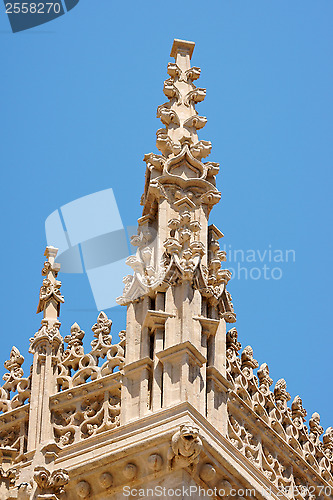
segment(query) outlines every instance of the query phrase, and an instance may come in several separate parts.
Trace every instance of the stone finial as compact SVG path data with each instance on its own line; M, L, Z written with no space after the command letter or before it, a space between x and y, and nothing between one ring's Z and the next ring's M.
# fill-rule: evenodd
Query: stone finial
M325 434L323 436L323 445L325 453L325 454L329 459L333 459L333 428L331 427L329 427L325 432Z
M111 330L112 322L102 310L98 315L97 322L92 326L92 330L95 338L98 338L100 334L104 337L109 336Z
M68 345L68 349L65 351L69 353L71 350L74 354L78 355L82 355L83 353L83 340L85 333L76 322L71 326L71 333L65 337L64 336L64 340Z
M112 338L110 334L112 324L112 320L110 320L106 314L102 311L98 314L97 322L92 326L92 330L95 338L91 343L92 349L97 349L99 345L102 346L106 346L106 345L110 346L112 342Z
M279 379L276 383L274 390L274 396L276 404L279 409L284 410L287 408L287 403L291 398L290 394L287 392L286 387L286 381L283 379Z
M238 333L236 328L234 327L229 330L226 335L226 343L227 355L228 359L232 359L233 357L238 356L238 354L241 348L241 344L238 340Z
M19 350L14 345L10 354L10 358L4 363L4 367L10 372L3 375L4 384L0 389L0 411L5 412L9 411L24 404L26 400L30 398L31 390L31 378L23 378L24 373L22 367L25 358L21 355ZM14 395L15 391L18 394Z
M119 304L128 305L144 295L152 296L158 287L172 286L176 283L195 279L197 288L203 291L219 317L228 322L235 322L236 316L234 312L231 298L225 288L232 275L229 271L220 267L221 261L225 260L225 253L211 243L210 255L215 254L211 259L208 255L207 220L210 210L221 199L221 194L216 187L215 177L219 170L219 165L214 162L202 162L211 152L211 142L198 139L198 131L205 126L207 119L198 115L196 104L203 101L207 91L194 85L200 74L200 68L191 66L191 58L195 43L178 39L174 41L171 53L175 61L168 64L167 70L169 77L165 80L163 90L168 101L157 107L157 116L164 126L156 132L156 145L162 154L149 153L145 155L146 169L146 181L141 203L143 207L143 215L139 220L139 233L131 240L138 248L135 255L128 258L126 262L135 271L133 276L128 275L123 280L125 285L123 295L116 299ZM152 225L155 207L166 200L165 220ZM215 228L210 235L218 239L223 234ZM193 213L198 207L204 207L204 212L199 216L199 212ZM166 231L168 221L172 233L169 238ZM186 221L189 217L189 227L181 227ZM155 233L153 241L150 236L151 231ZM175 212L181 216L176 220ZM219 268L215 266L217 258Z
M309 421L309 426L310 430L309 437L311 441L315 444L318 443L320 435L322 435L324 431L323 427L320 424L320 417L319 413L316 412L312 414L312 416Z
M48 260L44 262L44 266L42 270L42 275L45 276L43 283L40 289L39 301L37 311L36 313L43 312L44 314L43 322L55 323L60 312L60 304L64 302L64 298L61 294L60 290L61 286L61 282L56 279L60 268L60 264L54 262L58 249L51 246L47 246L44 254Z
M164 83L163 92L170 101L159 106L157 112L157 116L165 126L157 131L157 147L162 153L164 157L171 157L180 154L183 148L187 146L193 158L200 160L209 155L211 148L211 143L207 141L198 141L197 130L205 126L207 119L198 115L195 109L195 104L204 100L206 93L206 89L198 88L192 83L200 77L200 68L189 66L195 43L176 39L174 41L171 54L175 59L175 63L169 63L168 68L169 77Z
M303 408L302 403L302 399L297 395L294 399L291 406L292 412L292 419L297 427L302 427L305 421L305 418L307 414L306 410Z
M19 350L14 346L13 345L10 355L10 359L5 362L4 366L10 373L6 374L3 376L3 380L7 381L11 378L16 378L14 379L22 378L23 376L23 370L21 367L24 361L24 357L21 355Z
M258 367L259 365L258 361L254 359L253 354L253 350L251 346L246 346L241 354L241 368L243 372L246 368L248 371L248 369L252 370Z
M260 389L266 388L264 389L269 390L270 386L272 385L273 381L269 375L269 368L267 364L263 363L260 367L257 372L257 374L259 381L259 385Z

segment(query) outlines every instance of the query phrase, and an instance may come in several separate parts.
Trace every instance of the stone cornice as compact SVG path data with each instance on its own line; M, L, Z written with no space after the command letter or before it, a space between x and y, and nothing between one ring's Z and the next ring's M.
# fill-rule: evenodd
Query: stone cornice
M156 328L160 328L164 327L165 323L166 322L168 318L175 317L175 315L173 314L167 313L162 311L148 310L146 314L145 318L143 322L143 327L147 327L151 329L153 332Z
M208 378L214 381L220 388L223 391L227 390L228 392L233 387L232 383L226 378L223 376L219 370L217 370L215 366L208 366L206 370L207 375L207 379Z
M231 477L235 477L239 481L244 481L248 488L253 487L258 493L258 499L287 498L283 495L278 496L278 489L272 485L269 481L254 465L247 461L241 453L233 447L229 441L223 436L189 403L185 402L172 408L164 409L127 425L86 441L84 449L79 443L61 451L56 461L56 466L69 469L71 477L90 471L108 466L110 468L116 461L126 459L129 463L133 456L144 449L157 449L162 450L181 423L190 422L199 427L203 442L203 450L207 457L202 463L213 460L229 471ZM133 484L141 484L139 479Z
M59 392L50 397L50 407L55 409L55 407L59 408L64 405L68 404L68 401L75 402L83 398L89 394L89 396L93 395L100 392L113 388L120 388L122 375L120 372L117 372L96 380L90 381L72 388Z
M188 355L192 362L201 366L207 361L206 357L202 355L198 349L189 341L184 342L180 343L163 350L155 354L162 363L170 362L174 363L178 359L184 356L184 355Z
M202 333L206 334L207 336L214 335L215 335L218 327L220 323L220 320L208 318L201 316L197 316L199 317L194 317L194 319L199 321L201 325L202 329Z
M125 376L131 376L136 375L136 374L141 372L141 370L146 369L144 368L149 369L153 366L153 362L151 358L149 357L143 357L145 358L138 359L138 360L128 364L125 364L122 370Z

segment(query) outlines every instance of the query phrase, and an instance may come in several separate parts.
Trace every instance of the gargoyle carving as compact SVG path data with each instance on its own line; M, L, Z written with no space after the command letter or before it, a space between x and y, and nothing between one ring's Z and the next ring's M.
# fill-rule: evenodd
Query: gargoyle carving
M198 463L200 454L202 447L202 442L199 436L199 430L198 428L188 424L180 425L180 430L173 435L171 442L171 447L168 453L168 459L175 465L182 467L192 466Z

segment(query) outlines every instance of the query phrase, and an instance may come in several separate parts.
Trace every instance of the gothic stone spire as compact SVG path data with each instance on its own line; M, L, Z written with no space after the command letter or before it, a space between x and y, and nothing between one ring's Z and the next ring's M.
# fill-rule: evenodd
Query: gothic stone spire
M193 83L200 77L200 69L190 64L195 43L175 39L171 53L176 61L168 64L169 77L164 83L164 93L169 100L157 108L157 116L165 126L157 131L157 147L162 154L149 153L145 155L146 173L144 192L142 197L143 213L138 222L138 234L132 238L132 244L137 247L136 254L128 258L127 262L135 274L125 277L123 296L118 298L118 304L127 305L125 384L136 384L138 375L149 382L142 384L138 414L129 397L130 389L123 391L123 422L156 410L188 400L201 412L205 413L205 391L210 392L212 397L208 399L208 412L213 422L217 416L216 405L213 400L213 387L216 382L216 375L213 368L223 377L225 373L225 345L226 322L235 322L236 319L230 295L225 288L232 275L220 265L227 259L225 253L221 251L218 240L224 236L215 225L208 225L209 214L212 208L220 199L215 178L220 166L216 163L202 161L211 152L211 142L198 139L198 130L204 127L207 120L196 111L196 104L204 100L206 91ZM196 370L197 376L192 380L191 370ZM172 381L168 375L174 373Z
M203 140L199 141L197 131L206 125L206 118L199 115L194 106L205 98L206 90L195 86L194 82L200 77L200 68L191 66L191 59L195 43L176 39L173 44L171 54L176 62L167 64L169 77L164 83L164 93L170 100L157 108L157 116L165 126L157 131L157 146L162 154L149 153L143 158L147 165L144 193L142 198L143 214L138 223L138 235L132 238L132 244L138 248L135 256L131 256L127 261L134 271L134 276L130 275L124 278L125 287L123 296L118 298L118 303L126 305L146 295L153 296L158 292L166 292L168 287L187 281L190 286L201 291L205 308L216 310L217 317L223 318L230 323L236 321L230 295L225 288L231 276L228 270L221 268L221 264L227 257L220 250L218 241L223 235L214 225L208 226L208 219L211 209L220 199L221 194L216 187L215 177L219 169L218 163L201 161L211 152L211 143Z

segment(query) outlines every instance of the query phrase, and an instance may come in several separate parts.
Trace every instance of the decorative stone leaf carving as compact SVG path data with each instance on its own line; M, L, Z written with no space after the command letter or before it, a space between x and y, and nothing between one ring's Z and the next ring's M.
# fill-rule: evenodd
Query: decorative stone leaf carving
M305 423L305 418L307 414L306 410L303 408L302 404L302 400L300 396L296 396L293 401L291 406L292 412L292 418L294 422L294 424L298 427L303 427L304 421Z
M274 395L276 404L279 409L283 410L287 407L287 403L291 398L290 394L287 392L286 387L286 383L284 379L279 379L276 383L274 390Z
M262 392L267 393L269 392L269 387L272 385L273 381L270 377L269 374L269 368L267 364L268 363L263 363L260 367L257 372L258 380L259 378L259 388Z
M7 412L25 404L26 400L29 400L31 392L31 377L23 378L23 370L21 367L24 361L24 357L20 353L18 349L14 346L11 351L9 360L4 363L5 368L10 372L3 375L3 379L5 382L1 388L0 386L0 411Z
M38 313L43 311L47 302L53 299L57 304L59 309L60 303L64 303L64 298L61 294L60 290L61 286L61 281L56 280L52 283L49 278L45 278L41 287L40 290L39 302L37 312Z
M112 338L110 334L112 322L103 311L98 315L97 322L91 327L95 338L91 343L92 349L90 353L85 354L83 348L82 341L84 333L76 323L72 327L70 336L65 337L65 341L68 342L68 349L64 352L61 360L58 364L58 372L57 383L62 390L68 389L85 383L89 379L94 380L103 377L112 373L117 367L121 368L124 363L124 340L125 332L122 332L122 338L119 344L112 344ZM99 367L99 360L106 358L105 362Z
M320 424L320 415L316 412L312 414L312 416L309 421L310 432L309 437L311 441L315 444L319 442L319 437L323 434L324 430L322 426Z
M238 354L241 348L241 344L238 340L238 333L236 328L234 327L227 332L226 337L227 358L232 361Z
M65 487L69 481L69 476L68 472L64 469L58 469L53 471L52 473L44 467L39 466L34 469L34 479L41 493L45 494L48 493L52 493L56 495L59 495L64 492Z
M10 468L6 470L1 466L0 467L0 481L1 483L1 479L7 480L9 486L14 486L16 481L18 477L18 470L14 468Z

